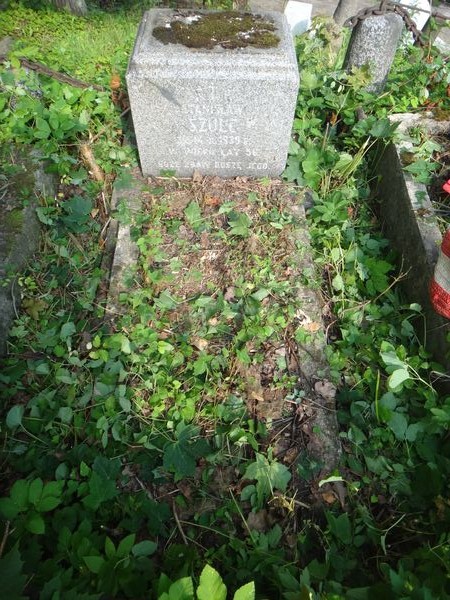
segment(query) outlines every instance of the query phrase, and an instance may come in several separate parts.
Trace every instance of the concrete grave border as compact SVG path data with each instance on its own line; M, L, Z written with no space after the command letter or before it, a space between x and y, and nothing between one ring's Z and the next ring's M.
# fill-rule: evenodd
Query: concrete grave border
M450 131L450 122L435 121L430 113L425 116L409 113L405 113L391 116L390 120L399 124L397 131L403 139L388 145L375 166L375 173L379 178L376 189L380 205L383 231L400 257L401 271L408 274L402 282L402 287L409 302L422 305L423 318L418 318L415 323L416 331L426 347L438 362L450 372L450 345L446 338L450 331L450 322L439 315L433 310L429 296L429 287L442 240L435 213L425 185L414 180L413 175L403 170L404 164L400 155L412 148L412 141L408 137L408 131L413 127L421 127L430 134Z

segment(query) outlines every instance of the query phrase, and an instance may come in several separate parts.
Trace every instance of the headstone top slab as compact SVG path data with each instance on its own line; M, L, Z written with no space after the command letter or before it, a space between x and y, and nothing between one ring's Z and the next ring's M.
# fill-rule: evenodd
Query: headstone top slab
M144 14L137 36L135 45L129 67L129 71L135 66L165 67L173 64L211 66L215 69L219 66L233 66L233 69L247 63L250 57L253 66L281 68L294 65L297 70L297 64L291 36L288 35L289 29L286 19L281 13L273 12L260 13L260 15L274 24L276 35L281 39L275 47L248 47L230 49L217 45L212 48L188 48L182 44L174 43L165 44L154 37L153 32L156 27L164 27L172 22L174 15L174 11L170 9L151 9ZM211 11L195 11L195 14L206 14Z
M248 176L280 176L285 166L298 90L299 76L292 38L285 16L275 12L261 13L262 18L273 23L279 43L273 47L224 48L218 45L211 48L190 48L178 43L163 43L153 36L154 27L164 27L173 20L175 12L169 9L152 9L144 14L127 72L127 81L133 120L143 175L158 175L163 171L174 171L178 177L190 177L195 170L204 175L217 175L223 177Z

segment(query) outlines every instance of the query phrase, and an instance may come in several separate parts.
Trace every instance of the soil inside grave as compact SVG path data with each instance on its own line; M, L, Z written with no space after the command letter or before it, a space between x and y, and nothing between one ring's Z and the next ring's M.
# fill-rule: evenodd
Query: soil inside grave
M229 180L213 177L194 177L193 181L172 178L152 178L144 195L144 215L138 243L141 252L140 285L152 291L154 326L160 332L158 337L170 346L174 355L183 352L194 369L194 377L204 378L205 384L199 395L195 418L202 421L205 432L214 430L214 420L209 425L207 415L214 412L213 407L235 400L245 403L250 418L267 426L268 434L259 451L273 447L273 457L292 468L292 483L298 496L323 502L323 494L328 494L326 502L343 501L325 488L318 490L319 477L331 473L340 457L334 404L336 390L328 379L324 351L324 335L320 301L317 295L319 284L314 278L303 210L298 192L281 181L240 178ZM187 380L186 362L181 361L172 374L180 383L182 391L195 384ZM315 483L302 483L297 463L315 464L315 471L309 473ZM147 417L152 415L152 392L145 401ZM173 400L167 399L167 411ZM195 509L194 502L187 512Z

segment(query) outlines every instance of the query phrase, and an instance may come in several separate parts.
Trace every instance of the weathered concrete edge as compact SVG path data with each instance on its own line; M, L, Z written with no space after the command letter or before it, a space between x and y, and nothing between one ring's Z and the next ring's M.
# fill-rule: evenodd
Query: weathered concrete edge
M336 387L332 384L330 370L325 351L327 344L324 333L322 329L311 335L311 342L307 347L297 343L299 361L302 371L302 378L299 382L299 387L306 383L306 391L313 408L314 412L309 424L311 435L307 448L309 455L321 464L321 476L325 477L338 468L342 454L342 450L339 438L339 431L335 401ZM305 225L296 227L291 235L297 247L302 249L300 259L300 269L315 271L315 266L311 256L311 247L304 207L303 203L296 202L291 210L297 221ZM301 291L301 300L307 310L306 314L314 322L323 323L323 300L320 296L318 289L302 286Z
M124 222L113 217L109 224L105 250L105 261L102 266L109 272L109 283L105 313L105 318L110 321L125 311L120 299L120 295L130 290L129 279L136 267L139 256L139 251L136 243L132 240L131 231L136 215L140 213L142 208L142 202L141 195L145 182L135 169L131 174L132 178L130 183L122 189L115 183L111 199L111 213L118 209L121 202L125 202L128 210L128 221Z
M28 203L22 207L22 223L20 228L15 234L8 256L0 257L0 273L2 277L6 276L4 281L0 288L0 357L7 355L7 339L21 302L20 290L16 284L17 277L38 248L40 236L40 224L36 214L39 196L52 197L56 192L56 180L55 176L45 173L44 165L37 154L30 151L29 156L21 155L18 159L24 167L25 171L33 171L33 190L28 199ZM14 182L17 177L13 176L11 186L12 191L15 186Z
M403 171L401 153L409 148L408 139L388 145L375 166L375 173L379 178L376 188L380 204L383 231L400 257L402 272L408 274L401 284L409 303L419 303L422 307L424 318L418 318L415 322L416 331L427 349L446 370L450 372L450 346L446 339L450 329L450 323L433 310L429 296L429 287L437 259L442 238L428 193L424 185L415 181L410 173ZM411 127L420 125L431 133L449 130L450 124L435 121L430 119L406 113L392 117L393 122L400 122L398 132L404 136Z

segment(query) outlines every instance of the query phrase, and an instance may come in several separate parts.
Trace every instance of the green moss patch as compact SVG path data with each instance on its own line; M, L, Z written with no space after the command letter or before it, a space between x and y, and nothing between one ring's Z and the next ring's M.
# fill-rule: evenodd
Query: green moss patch
M218 12L203 14L198 12L194 12L181 16L177 16L164 26L158 26L153 31L154 37L165 44L171 43L180 44L190 48L200 48L211 49L218 45L229 49L249 47L266 48L277 46L280 40L276 33L274 24L261 16L248 13L242 13L231 11Z

